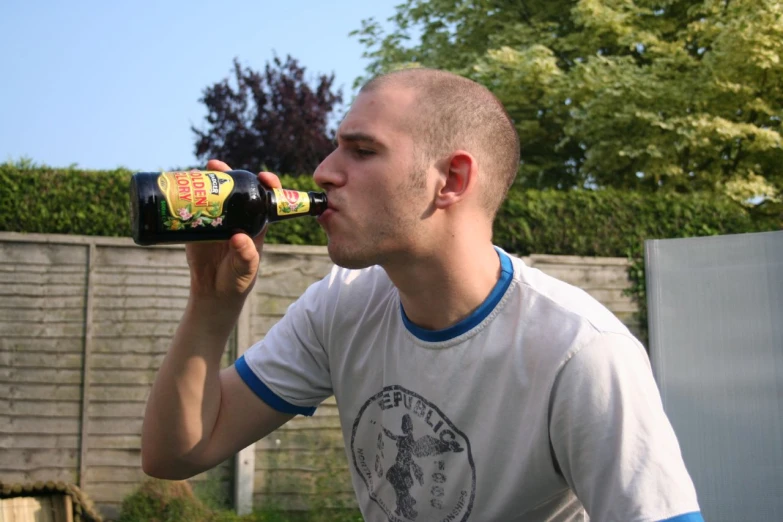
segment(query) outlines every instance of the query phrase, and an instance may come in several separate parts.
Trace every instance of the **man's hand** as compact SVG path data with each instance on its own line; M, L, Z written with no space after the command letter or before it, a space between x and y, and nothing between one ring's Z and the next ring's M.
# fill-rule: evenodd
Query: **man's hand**
M186 255L191 274L191 295L196 298L202 298L212 301L232 302L239 298L241 303L253 287L258 269L266 228L254 239L243 233L236 233L230 240L221 242L198 242L186 244ZM269 188L282 188L277 176L268 172L262 172L258 175L261 183ZM225 163L218 160L209 160L206 166L207 170L229 171L232 169Z

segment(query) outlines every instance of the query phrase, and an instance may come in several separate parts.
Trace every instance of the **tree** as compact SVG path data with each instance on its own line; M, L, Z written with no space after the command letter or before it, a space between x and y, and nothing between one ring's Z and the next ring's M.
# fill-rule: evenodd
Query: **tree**
M476 80L490 88L507 107L520 133L522 153L519 182L529 187L611 187L655 191L717 190L743 201L759 196L778 201L783 190L783 141L780 134L783 109L783 9L777 0L456 0L409 0L398 7L388 35L374 19L364 20L358 34L372 62L367 71L371 74L402 67L425 66L450 70Z
M197 157L203 161L210 158L220 158L236 169L246 169L254 172L264 169L282 174L309 175L333 149L334 130L329 128L329 118L342 102L342 90L332 91L334 76L320 75L312 88L305 79L305 68L289 55L284 63L276 56L271 64L267 63L262 73L243 67L234 59L234 85L227 79L206 88L200 101L206 105L208 112L206 119L208 125L206 131L191 127L197 137L195 151Z

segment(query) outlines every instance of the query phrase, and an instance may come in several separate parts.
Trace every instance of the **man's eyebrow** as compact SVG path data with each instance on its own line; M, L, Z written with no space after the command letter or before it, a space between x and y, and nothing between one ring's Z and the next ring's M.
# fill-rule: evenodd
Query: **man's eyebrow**
M379 144L378 140L372 135L360 132L354 132L352 133L340 133L338 136L339 140L346 142L366 142L374 144Z

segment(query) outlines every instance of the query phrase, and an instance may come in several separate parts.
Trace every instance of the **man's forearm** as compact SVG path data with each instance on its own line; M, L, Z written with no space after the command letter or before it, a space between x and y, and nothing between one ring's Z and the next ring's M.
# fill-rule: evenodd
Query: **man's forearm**
M170 348L157 374L147 403L142 432L142 466L146 473L163 478L184 478L200 472L199 455L207 445L221 405L220 363L229 335L238 318L242 303L227 304L191 299L187 306Z

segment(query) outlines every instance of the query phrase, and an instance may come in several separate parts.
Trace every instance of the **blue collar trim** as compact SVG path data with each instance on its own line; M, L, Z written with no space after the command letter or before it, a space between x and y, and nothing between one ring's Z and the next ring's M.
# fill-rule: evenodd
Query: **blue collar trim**
M441 330L429 330L418 326L411 322L401 304L400 306L403 322L408 331L422 341L431 342L443 342L457 337L467 332L478 325L491 313L501 300L511 283L513 276L513 268L511 260L504 252L496 248L501 264L501 275L493 290L484 302L466 318L456 324Z

